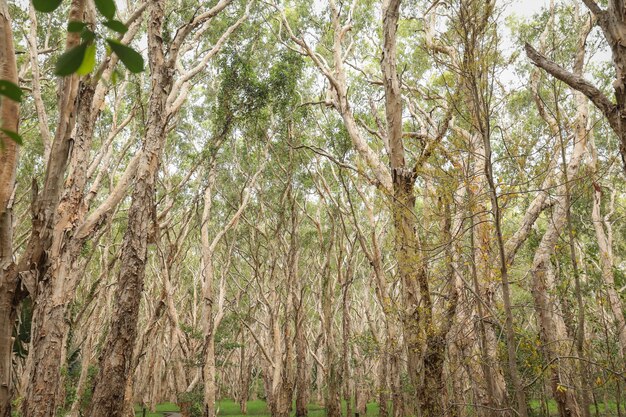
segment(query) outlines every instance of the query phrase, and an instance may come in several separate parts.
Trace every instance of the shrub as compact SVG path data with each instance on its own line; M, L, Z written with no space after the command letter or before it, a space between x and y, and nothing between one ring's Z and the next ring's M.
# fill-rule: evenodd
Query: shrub
M204 388L202 384L198 385L191 391L179 393L177 396L177 402L180 408L183 417L203 417L204 397Z

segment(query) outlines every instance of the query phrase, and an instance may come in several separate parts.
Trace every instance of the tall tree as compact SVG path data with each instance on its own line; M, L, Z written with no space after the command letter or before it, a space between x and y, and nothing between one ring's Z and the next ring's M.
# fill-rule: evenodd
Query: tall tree
M15 299L18 295L17 277L12 271L15 267L13 260L13 212L12 208L15 190L15 178L18 159L18 144L4 132L0 132L0 312L0 416L7 417L11 416L12 355L13 345L12 341L13 333L13 324L16 318ZM13 34L7 1L1 0L0 5L0 70L0 80L5 83L10 83L17 88L18 82L17 70L13 40ZM0 98L0 127L10 132L17 132L19 119L19 104L17 100L3 94Z

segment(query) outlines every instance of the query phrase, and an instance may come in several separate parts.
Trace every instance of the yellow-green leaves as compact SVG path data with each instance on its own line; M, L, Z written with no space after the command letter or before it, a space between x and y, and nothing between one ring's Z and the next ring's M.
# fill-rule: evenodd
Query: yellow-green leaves
M59 76L66 76L74 73L78 71L82 64L86 54L87 47L88 47L87 43L81 43L81 44L69 50L60 56L56 63L55 68L55 74Z
M80 66L76 72L79 75L84 75L88 74L93 70L95 66L96 50L96 44L91 44L87 46L82 62Z
M99 42L105 41L108 47L107 52L110 51L118 56L121 62L133 73L143 72L144 63L143 58L138 52L114 39L106 38L92 27L84 22L78 21L69 21L66 29L70 33L79 33L81 38L81 44L68 50L59 57L56 63L54 73L59 76L67 76L73 74L86 75L92 72L96 65L97 46ZM115 19L116 9L115 0L93 0L98 11L105 19L101 22L103 26L119 34L125 34L129 28L122 22ZM57 9L64 0L32 0L36 10L48 13ZM0 85L0 95L6 95L14 99L18 95L10 85ZM1 92L4 87L6 93Z

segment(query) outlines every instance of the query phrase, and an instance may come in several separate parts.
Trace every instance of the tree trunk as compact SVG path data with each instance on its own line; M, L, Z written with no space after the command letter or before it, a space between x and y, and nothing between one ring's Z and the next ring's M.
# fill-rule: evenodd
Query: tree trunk
M473 336L473 342L480 354L480 368L476 387L477 399L482 403L477 405L477 414L486 416L490 414L492 408L502 408L506 406L506 388L497 357L497 338L492 327L487 325L491 318L485 310L485 305L489 308L493 308L493 293L490 288L493 282L492 269L493 263L491 246L492 236L491 226L488 218L489 212L485 202L481 196L487 197L487 185L484 177L476 177L476 183L468 187L468 196L472 212L469 219L471 225L470 236L470 244L472 248L472 263L471 267L474 295L473 303L477 314L477 322L475 326L478 337ZM480 172L484 161L485 148L478 138L474 136L474 151L482 160L475 159L472 164L473 172ZM478 199L478 204L471 204Z
M13 233L12 196L14 191L16 170L18 158L18 147L16 143L5 135L0 132L0 142L2 146L0 150L0 417L11 417L12 383L13 326L17 317L14 300L18 282L17 277L13 272L13 247L12 243ZM13 40L13 36L7 1L0 0L0 67L0 79L9 81L17 85L18 81ZM19 110L19 103L3 96L0 99L0 127L14 132L18 132Z
M558 301L549 295L554 291L554 274L550 259L554 252L556 244L567 220L566 211L568 210L565 186L561 185L557 191L559 196L546 231L535 254L531 271L532 277L532 291L539 327L539 332L545 359L550 365L551 379L551 386L561 417L577 417L582 415L577 396L573 388L575 386L568 375L569 367L565 366L559 356L567 356L569 350L568 343L561 317L554 309L558 309ZM575 136L576 144L567 168L568 178L573 178L577 172L585 149L587 134L581 137Z
M247 348L246 331L242 325L241 332L242 344L240 348L240 366L237 393L241 414L246 416L247 412L247 403L249 399L252 367L252 357L248 357L250 354Z
M217 392L216 381L215 348L214 328L209 333L208 337L205 341L206 346L204 354L203 379L205 384L204 389L204 417L215 417L216 413L216 408L215 408ZM208 320L214 321L211 316Z
M212 190L215 179L214 166L209 175L209 182L204 194L204 204L202 218L201 240L202 246L202 269L201 274L203 282L202 289L203 295L202 318L204 337L204 345L202 354L203 358L202 374L204 383L204 409L203 413L204 417L215 417L216 386L215 349L215 314L214 309L215 301L213 260L214 248L218 242L217 238L211 243L209 239L209 232L210 212L212 201Z
M382 347L382 352L379 359L378 372L378 393L379 413L379 417L388 417L389 414L388 409L389 396L388 379L388 373L389 353L385 347Z
M296 417L307 417L308 413L307 405L309 401L310 393L307 357L307 345L305 337L303 306L303 300L301 299L295 315L295 339L296 361Z
M335 233L334 224L329 233L331 234L330 241L327 247L326 258L322 273L321 305L322 311L322 322L325 345L325 350L324 350L326 362L325 367L325 383L326 387L325 404L326 416L331 417L341 417L341 381L340 366L336 350L334 326L333 325L334 315L332 314L333 310L335 287L335 282L332 277L330 269L331 265L331 252L334 245Z
M44 291L38 294L37 303L40 308L34 307L32 326L30 361L32 365L23 408L25 416L34 417L52 416L56 414L57 408L61 406L64 393L63 389L64 385L60 370L65 364L65 350L69 326L65 312L65 301L59 297L63 291L56 285L43 287L50 291ZM63 282L64 276L57 276L55 283ZM61 269L67 269L66 265L61 265Z
M153 223L155 181L166 133L165 103L172 84L171 71L164 64L162 39L161 35L164 11L162 2L150 2L151 13L148 29L148 45L152 84L146 134L136 176L127 226L122 246L122 256L111 326L100 360L100 369L95 388L89 415L93 417L122 417L124 410L126 384L132 370L132 362L137 333L137 326L147 255L148 231L152 229Z
M404 315L402 319L404 338L407 351L407 371L413 389L418 391L416 398L422 410L434 410L433 404L439 403L439 410L443 410L440 392L431 391L436 387L442 388L441 381L422 381L421 369L425 344L430 343L430 338L434 331L432 319L432 305L424 262L419 251L419 243L416 234L418 227L414 210L416 197L413 190L415 178L412 172L406 172L402 169L397 169L394 176L394 191L395 203L393 207L395 235L395 250L399 278L402 284L403 294ZM427 378L434 377L441 378L441 373L431 372L423 375ZM404 403L403 407L411 410L415 406ZM393 415L398 415L395 410Z
M616 287L614 276L613 234L613 226L611 218L615 210L615 202L617 194L616 190L611 186L606 187L611 191L606 215L602 216L602 199L604 191L598 180L593 182L594 191L593 195L592 220L600 255L600 262L601 274L604 284L610 309L612 313L617 337L619 353L621 359L626 359L626 321L624 317L624 309L622 301ZM598 176L597 153L592 135L591 138L590 147L592 154L592 168Z
M406 412L404 403L401 377L402 371L400 353L400 351L395 341L390 343L390 350L392 353L389 360L389 370L391 382L390 388L392 399L392 412L394 417L404 417Z

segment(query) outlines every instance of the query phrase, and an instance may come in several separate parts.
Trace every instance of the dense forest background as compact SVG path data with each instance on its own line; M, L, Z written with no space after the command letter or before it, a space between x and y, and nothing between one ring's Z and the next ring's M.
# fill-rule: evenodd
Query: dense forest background
M626 6L622 0L550 0L534 14L522 9L528 2L481 0L32 0L0 1L0 416L131 416L164 402L176 403L184 415L212 417L224 413L220 400L231 399L245 415L249 401L262 400L273 417L308 416L312 403L327 416L433 417L626 416L626 221Z

